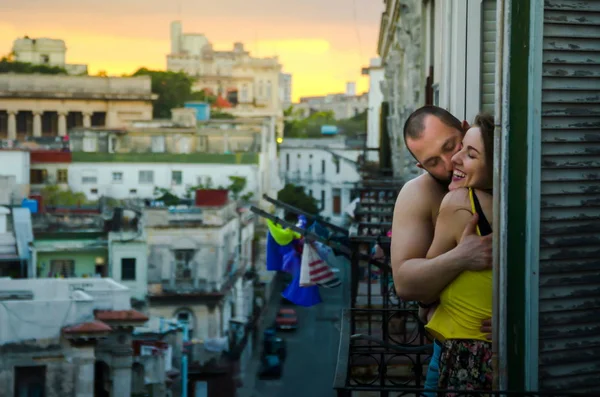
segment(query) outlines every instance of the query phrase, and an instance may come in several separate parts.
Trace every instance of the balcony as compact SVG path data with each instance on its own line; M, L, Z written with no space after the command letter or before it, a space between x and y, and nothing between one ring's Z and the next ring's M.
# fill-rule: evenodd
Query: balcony
M301 173L298 169L297 171L290 171L286 172L284 177L286 185L288 183L295 184L300 182L301 180Z
M578 395L563 392L485 391L424 390L424 383L433 349L432 341L428 338L423 325L418 318L418 306L413 302L404 302L396 297L390 265L390 239L386 232L391 229L395 199L402 185L400 181L375 177L369 175L356 185L356 191L362 199L356 210L356 223L352 225L350 232L351 262L351 307L343 311L337 364L333 387L339 397L412 396L425 396L425 392L440 396L555 396ZM364 260L372 243L377 243L383 248L384 258L377 260Z

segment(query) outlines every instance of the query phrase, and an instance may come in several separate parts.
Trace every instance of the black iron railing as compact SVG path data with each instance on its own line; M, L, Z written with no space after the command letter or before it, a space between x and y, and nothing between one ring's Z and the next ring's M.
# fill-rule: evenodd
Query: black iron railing
M352 275L351 280L351 308L387 308L404 306L395 293L391 268L389 264L389 249L391 240L387 233L392 229L393 208L397 195L402 186L402 181L396 180L387 180L374 179L360 181L355 187L355 191L359 196L360 200L355 211L355 223L351 226L350 237L350 248L352 252L357 254L351 256ZM376 259L383 266L374 266L372 262L361 260L365 254L371 255L375 245L379 245L384 251L384 257Z
M427 339L423 327L419 321L416 309L351 309L343 311L340 344L338 356L338 364L334 387L341 397L354 390L375 391L391 391L408 388L421 389L433 348L431 341Z

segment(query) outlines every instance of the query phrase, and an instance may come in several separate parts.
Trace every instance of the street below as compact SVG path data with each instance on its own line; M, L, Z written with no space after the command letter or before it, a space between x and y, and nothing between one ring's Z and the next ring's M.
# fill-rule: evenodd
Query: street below
M286 340L287 348L287 357L284 363L283 374L280 379L268 380L257 379L257 371L247 376L255 376L255 385L250 395L254 397L303 397L309 395L313 397L327 397L336 396L332 386L336 367L339 343L341 314L349 295L349 262L344 267L338 274L342 280L342 286L332 289L320 288L323 303L309 308L281 303L280 307L292 307L297 311L299 325L295 331L286 332L278 331L278 336ZM274 313L278 310L271 310L270 315L265 317L264 321L269 325L274 319ZM255 355L255 361L259 353Z

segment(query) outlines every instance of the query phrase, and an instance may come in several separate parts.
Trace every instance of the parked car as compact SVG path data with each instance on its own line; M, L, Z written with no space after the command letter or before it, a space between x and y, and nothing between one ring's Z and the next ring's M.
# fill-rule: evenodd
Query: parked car
M285 360L287 354L287 350L285 342L282 338L276 336L276 332L274 328L270 328L265 330L263 344L262 357L270 355L277 355L281 361Z
M298 321L297 314L295 310L291 308L281 308L277 314L275 321L275 324L278 330L295 330L298 325Z

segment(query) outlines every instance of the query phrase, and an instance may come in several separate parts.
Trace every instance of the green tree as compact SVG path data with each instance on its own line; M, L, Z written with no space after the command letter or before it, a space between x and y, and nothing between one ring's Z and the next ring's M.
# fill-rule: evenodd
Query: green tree
M278 192L277 199L283 202L300 209L310 214L316 215L320 212L318 202L315 198L306 194L304 190L304 187L291 184L286 184L283 189Z
M155 200L161 201L167 206L174 206L179 204L180 203L180 199L169 190L164 188L155 187L154 191L154 195L159 197Z
M183 107L184 103L192 98L191 86L193 81L191 77L182 72L162 71L157 71L149 70L145 68L141 68L134 73L133 76L150 76L151 82L152 92L158 95L153 107L153 117L158 118L171 118L171 108Z
M50 185L44 187L41 192L45 205L53 207L56 206L77 206L89 204L93 202L88 201L85 194L80 192L74 192L69 189L62 190L58 185Z
M231 183L227 188L232 194L233 198L236 200L238 200L241 192L245 189L247 181L245 177L233 176L229 176L229 181L230 179Z
M14 61L11 60L7 57L3 57L0 61L0 73L10 73L31 74L35 73L46 74L67 74L67 71L63 68L55 66L43 65L38 65L30 63Z

